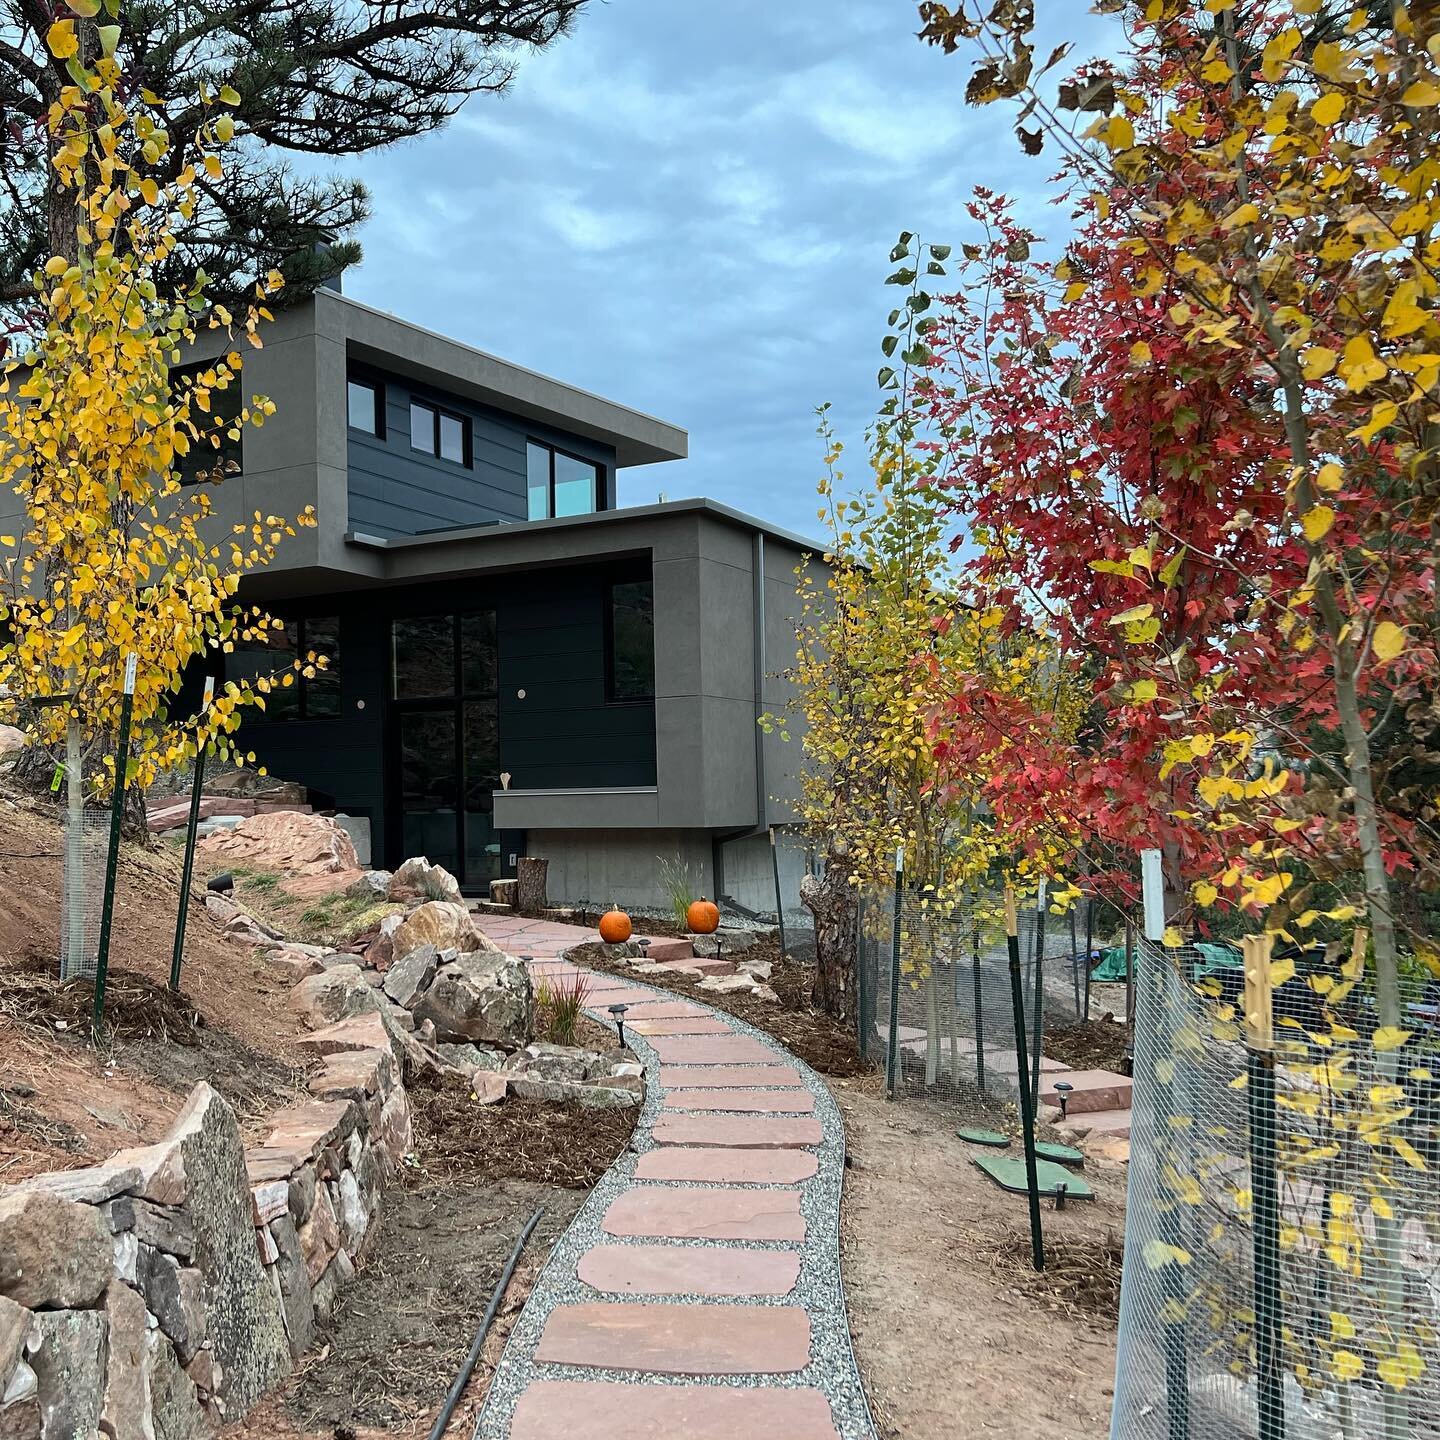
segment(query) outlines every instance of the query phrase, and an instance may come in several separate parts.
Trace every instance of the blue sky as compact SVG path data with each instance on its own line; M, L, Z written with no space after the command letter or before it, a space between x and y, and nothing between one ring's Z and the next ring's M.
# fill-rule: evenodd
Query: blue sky
M1045 204L1052 161L1021 156L1002 110L970 111L961 101L969 64L920 44L911 0L594 0L568 37L525 61L509 94L472 100L446 131L342 166L372 187L375 215L362 236L367 258L344 282L355 297L689 429L691 459L621 472L621 504L705 494L807 535L815 532L816 405L829 400L857 479L863 430L874 409L881 329L895 293L882 285L889 249L902 228L958 244L966 198L977 183L1016 195L1027 222L1051 236L1064 230L1064 214ZM1114 22L1089 18L1080 0L1052 0L1049 19L1062 15L1079 54L1103 42Z

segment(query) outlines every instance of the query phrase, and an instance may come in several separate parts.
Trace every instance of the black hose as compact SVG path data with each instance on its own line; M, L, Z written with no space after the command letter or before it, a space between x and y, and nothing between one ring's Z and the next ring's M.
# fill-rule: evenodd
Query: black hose
M518 1237L505 1268L497 1284L466 1359L450 1390L429 1434L429 1440L440 1440L453 1417L454 1412L478 1362L485 1341L525 1245L544 1213L543 1205L535 1211Z

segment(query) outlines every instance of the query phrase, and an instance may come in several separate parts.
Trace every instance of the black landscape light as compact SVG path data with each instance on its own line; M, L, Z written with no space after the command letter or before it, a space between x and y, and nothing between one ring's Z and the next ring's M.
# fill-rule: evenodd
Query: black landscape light
M1074 1088L1071 1082L1056 1081L1054 1085L1058 1100L1062 1120L1067 1118L1070 1095Z
M648 951L651 941L649 938L637 938L636 942L640 948L642 961L648 960Z
M623 1003L617 1003L609 1006L608 1011L617 1026L618 1044L620 1048L624 1049L624 1034L623 1030L624 1016L628 1009L628 1005Z

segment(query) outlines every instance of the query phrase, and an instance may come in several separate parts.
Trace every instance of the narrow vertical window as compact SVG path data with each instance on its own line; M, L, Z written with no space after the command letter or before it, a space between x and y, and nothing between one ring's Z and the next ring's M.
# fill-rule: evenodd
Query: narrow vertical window
M640 702L654 698L654 640L653 581L616 582L610 586L606 628L607 650L607 699L612 703Z
M378 384L352 377L347 383L347 403L348 423L350 428L379 437L383 435L383 390Z

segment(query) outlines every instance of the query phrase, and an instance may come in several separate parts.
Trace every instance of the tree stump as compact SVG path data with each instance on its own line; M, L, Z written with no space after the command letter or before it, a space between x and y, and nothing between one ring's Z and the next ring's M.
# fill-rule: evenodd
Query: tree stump
M829 855L821 876L807 875L801 880L800 903L814 915L815 925L817 970L811 1001L817 1009L843 1022L853 1021L855 1013L856 956L858 907L854 888L849 882L849 867L842 858Z
M517 883L516 879L499 879L490 881L490 899L492 904L515 906Z
M548 859L524 856L518 859L517 865L516 908L524 914L538 914L547 907L547 889Z

